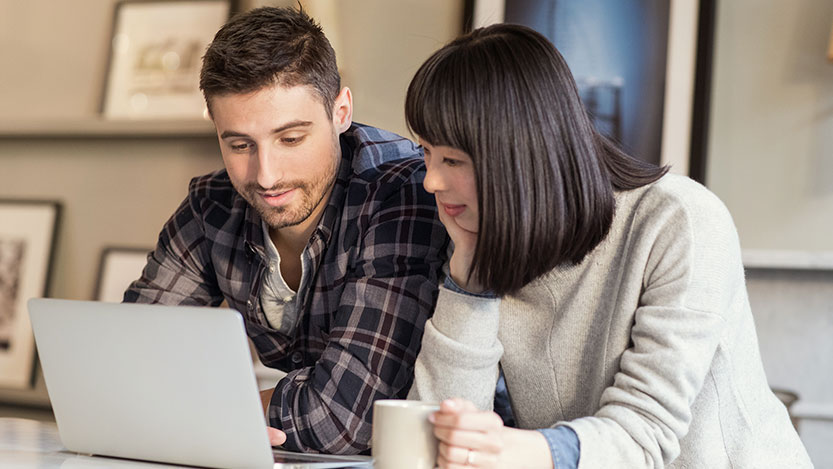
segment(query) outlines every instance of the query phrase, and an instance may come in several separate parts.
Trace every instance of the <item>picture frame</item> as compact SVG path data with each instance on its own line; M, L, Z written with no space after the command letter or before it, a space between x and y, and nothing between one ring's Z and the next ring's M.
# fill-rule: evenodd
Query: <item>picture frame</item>
M111 246L103 249L101 254L95 290L93 297L95 301L119 303L123 300L123 295L130 283L139 278L146 263L148 254L152 251L152 248L131 247L123 247Z
M606 16L585 11L603 6L601 2L557 2L550 0L527 0L511 3L506 0L466 0L464 11L464 31L506 21L526 24L549 37L554 34L564 36L564 26L575 28L581 51L576 54L582 63L574 65L557 40L553 41L565 57L575 77L584 101L589 93L590 99L603 98L601 112L596 115L611 132L600 131L616 139L616 126L624 126L622 143L628 153L652 163L671 166L671 172L687 175L701 182L705 171L702 156L704 139L707 132L708 67L711 50L710 38L715 0L674 0L656 3L611 1L604 5ZM614 37L629 28L625 23L639 17L636 32L649 35L639 39L650 51L622 47L634 41ZM612 9L636 9L650 6L653 10L667 9L665 13L653 11L649 15L611 14ZM610 73L624 53L641 56L641 60L624 60L626 70L622 76ZM600 76L583 76L585 71L595 68L587 63L593 60L600 62L605 70ZM518 20L517 10L526 10L530 13L531 24ZM646 70L633 69L632 65L639 62L649 66ZM651 18L651 32L646 33L646 15ZM601 16L622 18L623 22L611 21ZM542 30L541 26L557 19L559 28L550 23ZM656 54L661 49L667 51L661 56Z
M61 207L58 201L18 200L0 199L0 387L19 389L31 388L34 384L35 346L26 303L30 298L48 296L50 273L52 268Z
M833 186L833 165L828 128L830 123L830 64L825 62L825 52L833 56L833 30L812 3L799 3L782 6L769 5L750 17L740 4L728 1L699 0L701 6L697 88L703 92L695 94L695 105L699 110L701 130L694 129L693 143L698 143L698 151L692 151L692 164L698 164L699 181L718 197L732 215L742 248L743 265L749 270L830 272L833 268L833 247L829 233L832 225L829 188ZM772 77L784 72L800 77L801 92L797 94L792 81L772 82L752 71L765 67ZM783 27L788 24L813 24L794 37Z
M230 0L120 0L115 7L107 70L101 108L102 116L107 119L148 120L198 120L204 118L205 103L199 87L199 75L202 55L217 31L228 19L232 6Z

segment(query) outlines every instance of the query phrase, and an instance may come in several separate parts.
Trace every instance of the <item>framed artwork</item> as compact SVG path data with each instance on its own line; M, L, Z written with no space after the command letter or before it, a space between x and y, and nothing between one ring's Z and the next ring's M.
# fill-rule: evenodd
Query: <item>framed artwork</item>
M766 4L753 1L712 1L714 10L712 53L705 62L712 72L704 75L710 91L701 97L707 118L702 136L702 164L705 173L704 184L720 198L732 215L743 250L744 266L755 269L833 270L833 160L833 67L826 57L833 43L830 19L833 14L833 3L823 0ZM791 34L793 25L801 25L800 34ZM749 15L750 7L755 7L755 15Z
M698 24L704 5L714 0L676 1L637 0L625 2L616 0L466 0L464 26L467 30L500 22L524 24L542 33L557 47L567 62L576 80L583 102L598 129L621 144L627 152L638 158L657 164L670 165L673 172L689 175L693 130L697 130L699 115L694 101L696 68L699 64L698 36L701 32Z
M49 274L51 269L60 209L60 204L50 201L0 200L0 387L21 389L32 387L35 358L35 350L26 303L30 298L47 296Z
M148 254L153 250L149 248L121 247L107 247L102 251L94 297L95 301L111 302L118 303L122 301L124 292L131 283L139 278L146 263Z
M109 62L102 107L104 117L110 119L202 119L205 106L203 97L199 89L199 75L202 55L217 31L228 20L231 3L227 0L124 0L116 4L110 50Z

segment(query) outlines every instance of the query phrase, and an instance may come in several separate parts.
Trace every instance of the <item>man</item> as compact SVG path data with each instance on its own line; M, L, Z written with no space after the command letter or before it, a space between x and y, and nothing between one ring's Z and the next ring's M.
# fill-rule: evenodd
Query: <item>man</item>
M447 239L432 198L421 188L425 170L419 149L406 139L381 130L352 123L352 92L341 87L334 52L321 30L302 10L261 8L234 18L218 32L203 58L200 85L219 138L225 170L193 179L186 199L167 222L141 276L125 293L125 302L218 305L224 300L243 314L248 334L264 364L289 372L274 389L262 393L267 414L273 443L294 450L347 454L369 449L372 402L379 398L405 397L413 379L413 364L420 345L424 325L434 305Z

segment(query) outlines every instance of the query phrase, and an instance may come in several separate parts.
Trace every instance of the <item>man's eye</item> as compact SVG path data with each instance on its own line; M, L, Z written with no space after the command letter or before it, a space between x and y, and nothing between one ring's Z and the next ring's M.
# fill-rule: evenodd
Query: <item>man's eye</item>
M300 143L304 140L304 136L298 136L296 137L283 137L281 138L281 142L288 145L295 145Z
M230 147L233 151L238 152L248 151L248 150L252 148L250 143L243 143L239 144L234 144L230 145Z

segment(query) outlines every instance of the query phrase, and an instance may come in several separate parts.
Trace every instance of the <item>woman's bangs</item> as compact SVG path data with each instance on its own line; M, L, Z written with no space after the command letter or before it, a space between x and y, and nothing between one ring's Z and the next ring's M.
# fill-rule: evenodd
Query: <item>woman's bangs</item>
M464 72L455 63L459 64L452 53L436 54L422 66L410 84L406 98L406 124L412 133L432 145L450 146L471 153L467 135L471 135L472 129L467 128L468 121L472 119L470 110L464 109L464 103L468 101L466 88L458 79Z

